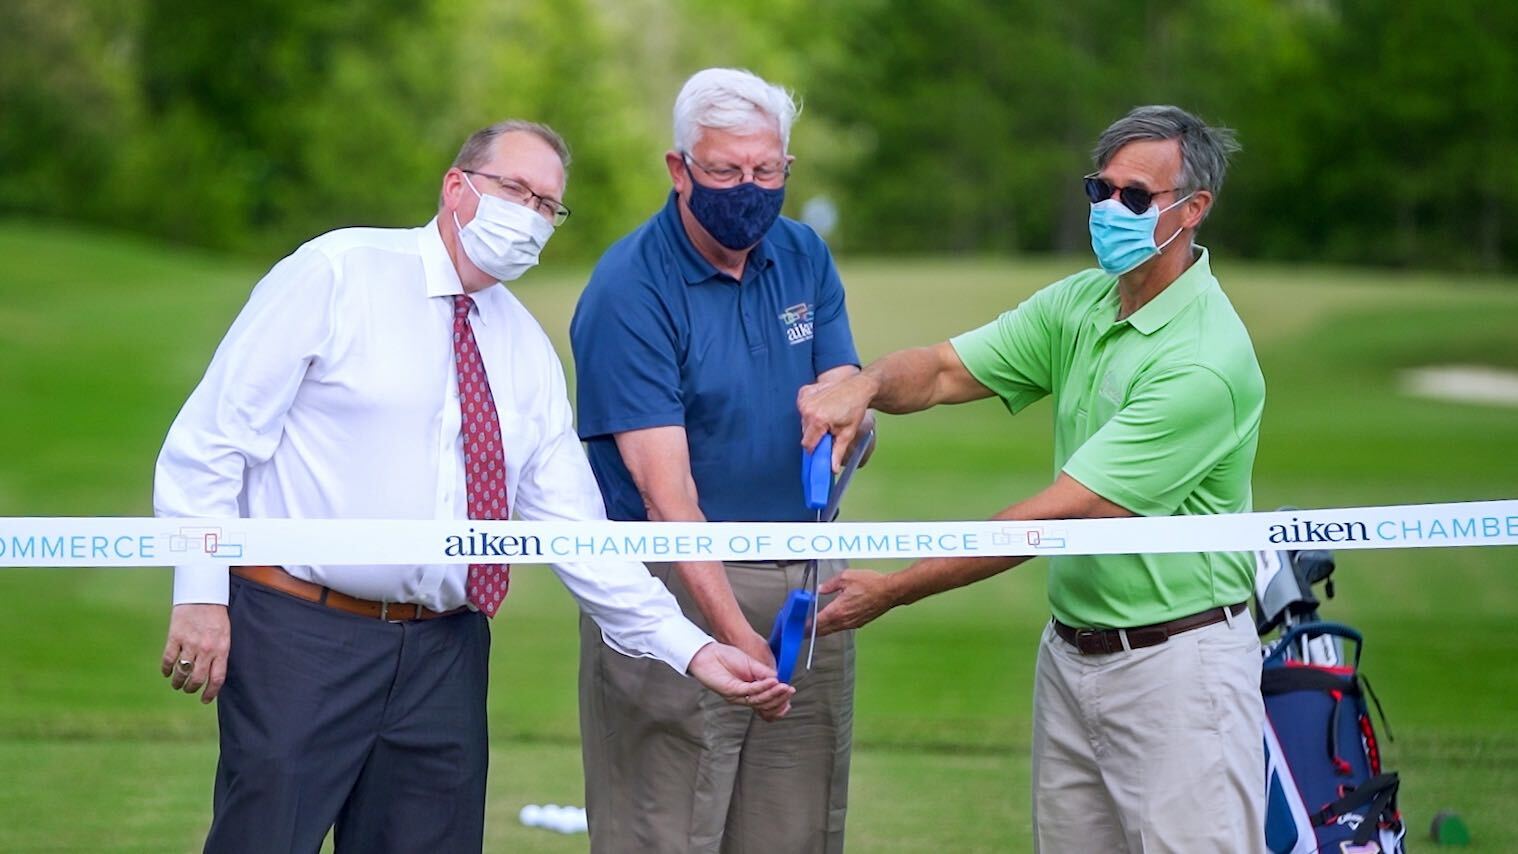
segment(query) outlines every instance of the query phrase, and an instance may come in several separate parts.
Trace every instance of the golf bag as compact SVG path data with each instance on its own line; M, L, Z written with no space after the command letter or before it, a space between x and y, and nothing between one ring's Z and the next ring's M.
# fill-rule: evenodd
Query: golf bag
M1363 638L1350 627L1317 621L1318 602L1310 587L1324 581L1331 599L1334 560L1327 551L1261 553L1256 582L1257 627L1262 635L1280 627L1280 637L1266 645L1262 673L1262 691L1266 714L1264 740L1267 762L1266 844L1272 854L1405 854L1403 825L1397 806L1398 774L1383 771L1379 743L1366 700L1371 699L1390 739L1379 701L1359 668Z

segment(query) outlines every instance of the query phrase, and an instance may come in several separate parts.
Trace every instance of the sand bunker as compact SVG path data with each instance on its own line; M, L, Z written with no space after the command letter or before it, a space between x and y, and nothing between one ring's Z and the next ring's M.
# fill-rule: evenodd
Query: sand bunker
M1460 402L1509 407L1518 407L1518 371L1479 365L1443 365L1425 367L1404 371L1401 377L1401 385L1404 392L1423 397Z

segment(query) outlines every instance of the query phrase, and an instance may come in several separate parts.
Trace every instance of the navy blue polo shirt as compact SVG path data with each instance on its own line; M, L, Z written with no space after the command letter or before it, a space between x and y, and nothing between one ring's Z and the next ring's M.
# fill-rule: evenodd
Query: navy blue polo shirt
M850 332L842 285L827 246L811 228L782 216L750 254L741 281L720 272L699 254L682 227L676 194L671 193L665 209L607 250L598 263L578 303L570 330L576 368L578 428L612 520L646 520L645 505L615 445L614 434L657 426L683 426L687 432L693 476L703 513L711 521L801 521L816 517L804 505L800 479L800 420L795 398L799 389L830 368L859 363Z

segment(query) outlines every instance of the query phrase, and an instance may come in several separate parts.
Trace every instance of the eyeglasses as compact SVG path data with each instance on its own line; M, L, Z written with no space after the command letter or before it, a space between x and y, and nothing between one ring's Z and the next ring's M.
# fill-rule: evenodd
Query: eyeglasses
M711 167L696 161L689 153L681 152L687 165L694 165L715 181L715 185L721 187L731 187L741 183L745 177L751 178L755 184L773 189L784 185L790 174L790 162L782 161L759 165L748 171L735 166Z
M493 180L502 191L505 198L510 201L533 209L551 220L556 227L562 224L570 216L571 210L557 200L537 194L524 185L510 178L494 174L465 169L461 172Z
M1180 188L1171 188L1163 190L1153 191L1137 187L1117 187L1094 173L1084 177L1085 194L1093 205L1111 198L1115 192L1124 206L1135 214L1142 214L1152 206L1154 196L1174 192Z

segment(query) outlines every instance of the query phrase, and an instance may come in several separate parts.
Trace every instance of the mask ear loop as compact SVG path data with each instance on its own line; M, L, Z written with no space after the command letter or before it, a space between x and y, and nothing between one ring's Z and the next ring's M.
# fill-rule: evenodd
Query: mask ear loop
M1185 229L1179 227L1176 232L1163 243L1157 246L1157 254L1163 253L1164 249ZM1194 192L1165 208L1161 209L1160 214L1167 212L1175 207L1184 203L1194 196Z
M483 195L473 186L472 181L467 173L462 173L465 183L474 194L483 201ZM464 226L459 223L456 210L451 213L457 231L462 231Z

